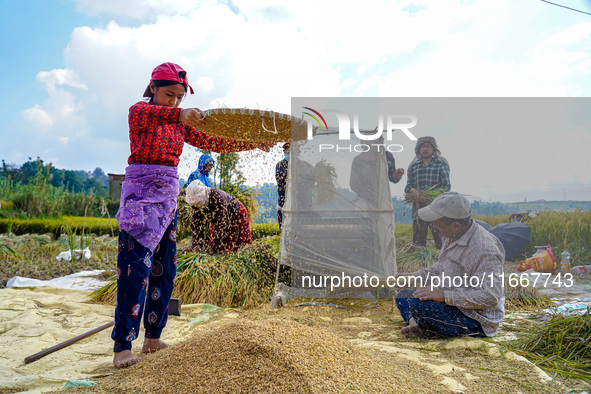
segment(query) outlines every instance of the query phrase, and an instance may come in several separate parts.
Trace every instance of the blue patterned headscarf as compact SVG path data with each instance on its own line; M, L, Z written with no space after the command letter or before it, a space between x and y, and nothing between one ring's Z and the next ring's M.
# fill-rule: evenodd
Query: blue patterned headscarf
M206 187L211 187L211 181L210 183L209 173L205 172L204 168L206 164L210 163L214 164L215 163L214 159L210 156L206 154L202 154L199 159L198 166L197 170L191 173L189 177L187 182L187 186L193 181L197 179L201 181Z

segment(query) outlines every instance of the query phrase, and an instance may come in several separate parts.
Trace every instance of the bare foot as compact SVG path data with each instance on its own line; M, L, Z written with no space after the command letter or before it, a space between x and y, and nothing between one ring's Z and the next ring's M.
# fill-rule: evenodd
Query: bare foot
M131 350L122 350L124 351L114 353L113 364L118 368L122 368L127 367L142 361L142 359L133 354Z
M436 337L437 335L436 333L429 330L425 329L422 328L417 325L408 325L410 326L406 326L401 329L401 333L406 337L415 337L423 339L427 339Z
M159 339L149 338L145 338L144 341L142 349L142 353L152 353L165 348L169 347L169 345L158 338Z

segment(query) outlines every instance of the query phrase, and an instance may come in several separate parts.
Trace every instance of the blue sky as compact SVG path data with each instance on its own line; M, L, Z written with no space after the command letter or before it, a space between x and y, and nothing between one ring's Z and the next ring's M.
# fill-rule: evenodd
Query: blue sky
M3 0L0 3L0 15L4 15L0 24L1 48L3 60L0 64L0 69L5 90L11 92L10 99L4 101L0 108L2 119L13 120L16 113L35 104L44 97L44 92L40 90L35 78L39 71L64 67L63 51L68 42L72 31L74 27L90 23L90 19L76 12L73 4L59 1L49 1L37 0L33 1Z
M38 156L60 168L92 170L99 166L107 172L123 173L129 153L126 114L129 106L140 99L153 67L166 60L183 65L197 94L186 99L183 105L208 109L222 106L270 109L289 114L291 97L591 97L591 17L537 0L474 0L325 1L209 0L0 0L0 23L3 87L0 134L0 158L15 165ZM576 168L589 165L565 152L564 156L549 155L550 161L573 164L537 186L489 182L480 189L496 191L480 195L485 200L559 199L565 194L556 185L565 184L568 199L591 199L591 174L583 174ZM244 158L245 171L253 183L272 181L274 164L281 156L277 148L270 154L253 153ZM502 167L502 156L522 154L507 141L507 150L494 157L483 158L479 171L516 172L519 168ZM450 162L463 163L460 143L470 150L479 138L473 135L441 140L457 157L448 157ZM198 154L187 146L179 168L182 176L193 169ZM555 2L591 13L590 0L564 0ZM586 130L575 145L591 152L591 132ZM539 151L534 131L524 137ZM456 185L470 185L466 179L457 179ZM406 155L400 161L406 166Z

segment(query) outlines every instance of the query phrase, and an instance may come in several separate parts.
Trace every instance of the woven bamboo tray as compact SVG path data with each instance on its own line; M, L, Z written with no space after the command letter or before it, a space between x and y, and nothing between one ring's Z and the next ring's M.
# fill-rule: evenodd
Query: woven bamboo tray
M199 130L209 135L230 139L253 142L274 143L286 141L306 139L307 128L306 122L298 118L292 116L271 111L267 111L254 109L244 109L218 108L204 111L205 123L199 126ZM292 126L294 129L292 133Z

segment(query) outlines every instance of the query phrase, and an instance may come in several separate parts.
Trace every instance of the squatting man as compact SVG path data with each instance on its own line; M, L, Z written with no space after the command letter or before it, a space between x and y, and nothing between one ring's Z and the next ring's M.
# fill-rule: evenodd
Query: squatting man
M401 283L402 276L421 277L426 285L415 290L403 289L397 294L396 304L404 320L409 324L400 331L407 337L429 338L439 336L459 336L466 335L484 337L492 337L498 332L499 326L504 317L504 288L502 282L502 274L505 253L501 242L493 235L471 219L471 209L469 201L463 196L455 192L446 192L435 198L430 205L419 210L417 215L423 220L432 223L442 236L442 248L436 264L412 273L397 274L395 283ZM475 287L474 281L453 281L457 277L466 278L483 277L487 279L479 282ZM436 285L427 283L429 279L447 277L453 280L439 281ZM462 286L456 287L459 282Z

